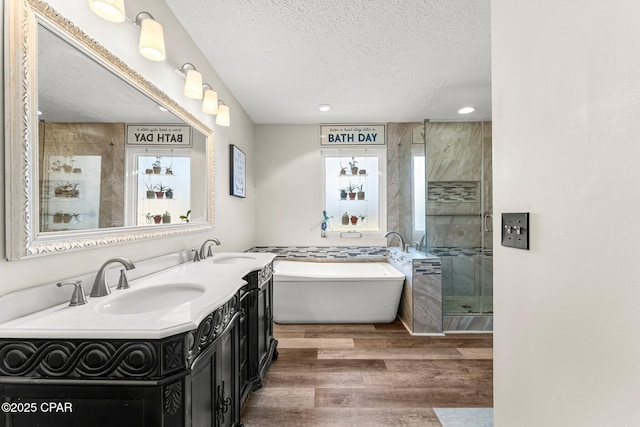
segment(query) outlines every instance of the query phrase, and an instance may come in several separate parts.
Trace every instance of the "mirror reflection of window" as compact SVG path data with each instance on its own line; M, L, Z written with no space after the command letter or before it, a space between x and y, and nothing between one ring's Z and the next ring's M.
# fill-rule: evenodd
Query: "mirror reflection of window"
M191 210L190 193L191 160L188 153L181 156L174 152L170 156L160 155L156 156L142 155L137 157L137 181L135 210L132 214L133 225L176 224L183 222L182 216L187 216L187 212Z
M100 180L101 156L70 156L52 155L45 158L41 191L40 218L42 231L54 231L88 229L99 228L99 220L101 185Z

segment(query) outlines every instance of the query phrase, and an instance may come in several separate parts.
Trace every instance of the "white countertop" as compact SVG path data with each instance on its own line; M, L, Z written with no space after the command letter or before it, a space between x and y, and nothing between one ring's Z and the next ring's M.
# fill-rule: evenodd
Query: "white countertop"
M269 253L218 253L213 256L199 262L187 262L174 267L133 280L129 280L130 288L121 291L111 287L111 295L98 298L87 297L88 303L80 306L70 307L68 302L0 324L0 338L49 339L158 339L195 329L202 319L229 300L246 282L241 278L248 273L262 268L273 260L276 255ZM133 296L135 292L154 287L171 287L178 288L182 283L203 290L202 294L189 301L159 310L132 314L112 314L104 312L104 307L118 299ZM230 263L218 263L225 258L238 257L237 261Z

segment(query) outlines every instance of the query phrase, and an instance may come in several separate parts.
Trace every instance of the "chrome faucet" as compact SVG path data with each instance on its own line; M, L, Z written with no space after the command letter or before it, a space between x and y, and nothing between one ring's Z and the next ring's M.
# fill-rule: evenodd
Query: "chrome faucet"
M208 250L205 254L205 250L207 247L207 243L214 243L219 246L221 244L219 240L215 238L212 238L205 240L202 245L199 252L199 257L201 260L213 255L212 253L211 244L208 245Z
M120 263L128 270L135 268L134 264L130 259L123 257L115 257L108 260L101 266L96 275L92 288L90 295L92 297L102 297L110 294L110 290L106 280L106 276L108 268L112 263ZM124 271L121 272L121 278L124 274Z
M393 234L394 235L398 236L399 239L400 249L403 252L408 252L408 245L405 246L404 240L403 239L401 235L397 232L393 231L389 231L383 236L386 237Z
M418 251L425 251L426 247L426 232L419 241L415 241L416 249Z

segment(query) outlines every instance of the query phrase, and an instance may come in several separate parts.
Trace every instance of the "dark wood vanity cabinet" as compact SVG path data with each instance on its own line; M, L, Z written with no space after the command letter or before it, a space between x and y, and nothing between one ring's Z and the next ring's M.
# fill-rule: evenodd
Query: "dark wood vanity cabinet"
M247 358L241 362L242 371L246 380L242 382L241 395L241 403L244 403L248 395L253 391L262 387L262 382L270 365L277 357L277 343L273 335L273 290L272 263L259 271L254 271L243 278L248 282L249 291L245 300L246 307L245 311L247 315L244 323L245 333L252 338L246 342L246 349L239 352Z
M251 392L261 387L263 379L273 359L277 357L277 342L273 337L272 306L272 264L251 273L244 278L247 282L232 298L203 319L195 330L158 340L30 340L0 339L0 420L0 427L64 426L121 427L225 427L242 425L240 417L242 405Z

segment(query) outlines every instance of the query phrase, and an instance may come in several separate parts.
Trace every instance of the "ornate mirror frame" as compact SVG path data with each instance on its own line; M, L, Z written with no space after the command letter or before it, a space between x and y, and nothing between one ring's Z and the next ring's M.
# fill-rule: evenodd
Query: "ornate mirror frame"
M82 249L100 247L211 230L214 224L214 138L213 131L160 90L43 1L35 0L5 0L5 82L5 198L6 256L9 261ZM44 23L102 65L157 103L164 106L179 118L206 136L207 144L207 205L206 220L173 225L124 227L69 232L39 233L38 216L39 209L38 188L37 39L38 22Z

